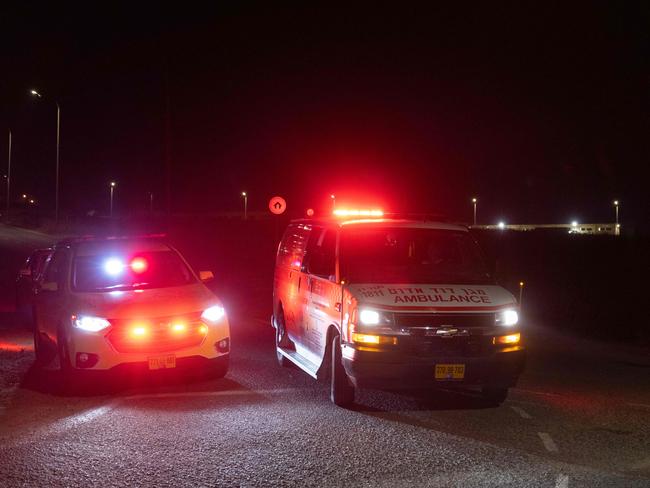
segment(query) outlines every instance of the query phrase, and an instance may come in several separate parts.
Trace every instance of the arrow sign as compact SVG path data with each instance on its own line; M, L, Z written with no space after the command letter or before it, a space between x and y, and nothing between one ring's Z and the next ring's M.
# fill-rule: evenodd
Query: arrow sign
M271 198L269 202L269 210L274 214L279 215L285 212L286 208L286 202L283 198L279 196L274 196L276 197Z

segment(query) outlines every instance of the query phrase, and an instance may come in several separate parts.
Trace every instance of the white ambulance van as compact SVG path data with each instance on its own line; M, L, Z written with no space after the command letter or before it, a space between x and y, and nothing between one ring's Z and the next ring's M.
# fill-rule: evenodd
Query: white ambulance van
M296 220L289 225L278 248L274 279L272 324L275 329L277 359L282 366L295 365L314 378L327 378L331 384L331 400L342 407L353 402L356 388L397 389L423 389L477 387L487 400L497 404L502 402L524 368L525 352L521 335L518 305L513 295L497 284L488 269L478 244L465 227L443 223L382 218L379 211L340 212L337 218Z

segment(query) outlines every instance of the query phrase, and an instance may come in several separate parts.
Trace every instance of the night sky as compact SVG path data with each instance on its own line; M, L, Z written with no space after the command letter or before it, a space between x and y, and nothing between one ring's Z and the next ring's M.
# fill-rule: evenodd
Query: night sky
M172 162L172 210L191 212L241 209L240 191L249 192L249 208L262 210L272 194L285 195L294 216L308 208L328 209L330 192L342 203L376 205L390 211L438 213L452 219L471 220L471 196L479 196L479 222L525 222L614 221L613 198L621 199L621 222L641 228L650 220L645 189L650 158L650 4L646 2L585 3L568 7L565 2L467 4L457 9L408 6L404 1L385 6L262 7L238 1L210 10L182 1L171 10L109 7L82 10L58 6L1 12L0 167L5 168L7 128L14 133L13 192L34 194L43 208L53 205L56 99L62 108L61 159L62 213L107 212L109 180L118 180L117 207L123 213L148 206L148 191L154 192L158 209L164 209L166 149ZM27 92L35 86L47 97L37 102Z

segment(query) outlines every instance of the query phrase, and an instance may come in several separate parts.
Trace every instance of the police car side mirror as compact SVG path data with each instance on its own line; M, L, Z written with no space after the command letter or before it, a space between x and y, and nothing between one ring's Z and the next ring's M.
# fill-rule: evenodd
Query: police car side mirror
M58 284L55 282L45 282L41 284L40 289L43 291L54 292L58 291Z
M213 280L214 279L214 275L212 271L200 271L199 273L199 277L200 281L204 282L208 282Z

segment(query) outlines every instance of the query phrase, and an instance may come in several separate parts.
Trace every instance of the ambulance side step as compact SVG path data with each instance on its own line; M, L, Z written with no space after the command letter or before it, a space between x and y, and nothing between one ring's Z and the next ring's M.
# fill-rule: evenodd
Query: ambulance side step
M297 351L288 350L281 348L277 348L277 351L306 373L315 379L317 379L318 366L296 352Z

